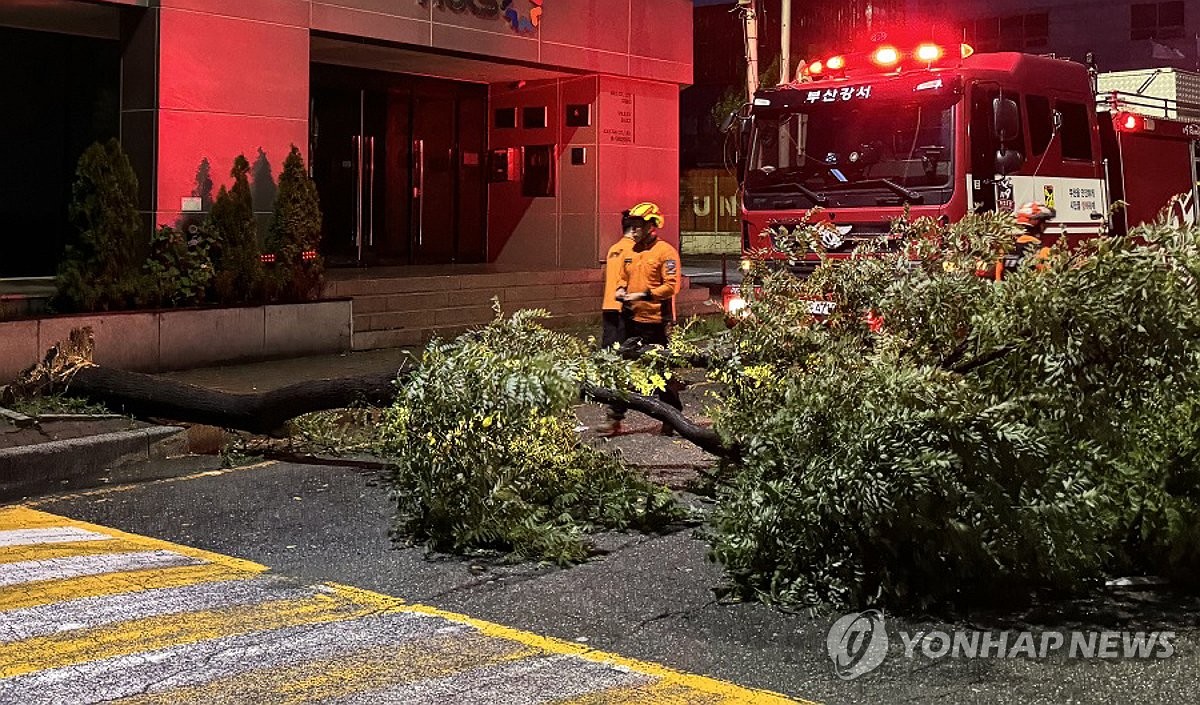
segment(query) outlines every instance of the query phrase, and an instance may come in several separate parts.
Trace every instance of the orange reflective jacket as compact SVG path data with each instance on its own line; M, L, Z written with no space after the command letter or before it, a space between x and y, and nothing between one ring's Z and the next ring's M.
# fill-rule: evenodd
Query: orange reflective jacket
M623 236L609 248L605 261L605 284L604 288L602 310L610 311L620 311L623 307L621 302L615 298L615 293L623 276L626 258L630 257L634 242L633 237Z
M673 299L679 288L679 255L676 249L665 241L656 239L649 247L641 251L635 246L627 257L623 276L618 286L631 294L644 292L646 298L631 302L630 307L635 321L646 323L658 323L674 321Z

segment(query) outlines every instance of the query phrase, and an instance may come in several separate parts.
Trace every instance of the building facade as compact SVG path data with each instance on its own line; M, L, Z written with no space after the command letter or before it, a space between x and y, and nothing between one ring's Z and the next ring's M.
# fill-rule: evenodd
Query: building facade
M0 70L11 89L0 122L0 277L50 276L70 235L66 214L75 162L88 143L119 136L140 180L139 206L148 227L183 222L206 211L239 153L251 160L256 211L264 225L270 217L276 177L292 144L303 151L318 187L325 219L322 250L333 265L392 265L490 262L538 269L595 267L630 202L655 199L667 213L666 239L678 240L679 91L692 80L692 6L689 0L97 0L24 0L0 4Z
M1163 67L1200 70L1200 0L1170 0L1155 2L1131 0L910 0L906 13L909 19L928 17L942 18L962 28L966 40L979 51L1018 51L1054 55L1080 61L1091 51L1103 72Z

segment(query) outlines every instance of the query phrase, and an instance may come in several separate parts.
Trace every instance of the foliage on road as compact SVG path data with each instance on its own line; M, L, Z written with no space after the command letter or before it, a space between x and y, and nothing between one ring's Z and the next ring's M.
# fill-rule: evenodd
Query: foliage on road
M745 450L720 496L714 519L712 556L727 568L733 591L744 596L792 604L931 606L1018 595L1034 589L1078 591L1110 571L1146 571L1193 579L1200 564L1200 488L1198 468L1200 361L1200 232L1158 225L1127 236L1098 239L1073 252L1058 247L1038 269L1029 264L997 283L976 276L975 269L1015 246L1008 216L970 217L948 229L929 220L897 223L910 239L895 249L824 264L804 282L782 271L764 275L749 318L725 340L714 373L729 389L716 412L718 431ZM814 320L805 299L831 299L837 307L823 323ZM791 243L799 249L815 246L817 232L808 227Z
M508 318L497 315L494 323L449 342L433 341L408 375L394 406L387 410L380 426L384 455L396 464L391 480L398 508L396 529L400 535L435 549L459 552L479 550L564 564L582 560L590 553L587 533L598 528L652 530L683 517L683 511L670 491L625 468L617 457L580 441L573 412L583 385L623 386L631 367L608 351L595 356L588 342L538 326L539 311L522 311Z

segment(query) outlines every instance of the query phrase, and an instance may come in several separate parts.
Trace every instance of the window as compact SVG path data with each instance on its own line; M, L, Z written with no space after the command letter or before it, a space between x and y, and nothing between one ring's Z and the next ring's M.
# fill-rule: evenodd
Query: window
M1131 39L1136 40L1180 38L1184 36L1184 1L1175 0L1168 2L1131 4Z
M1048 43L1049 29L1048 12L980 18L966 24L963 29L968 41L979 51L1020 51L1045 47Z
M1032 156L1039 156L1044 153L1053 137L1053 118L1049 99L1043 96L1031 95L1026 98L1026 112L1030 135Z
M1056 107L1062 115L1061 142L1063 159L1070 159L1091 160L1092 156L1091 133L1088 117L1088 108L1083 104L1059 102Z

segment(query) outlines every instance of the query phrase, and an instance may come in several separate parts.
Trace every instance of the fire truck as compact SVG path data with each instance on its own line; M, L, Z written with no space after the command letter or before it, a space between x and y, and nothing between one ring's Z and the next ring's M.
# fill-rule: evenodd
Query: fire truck
M1197 220L1197 163L1200 117L1190 122L1180 101L1117 91L1097 92L1101 76L1093 65L1058 58L1018 53L976 53L967 45L924 42L907 45L885 43L807 63L798 81L759 91L730 125L737 142L743 252L785 257L773 248L776 238L792 231L813 211L828 224L821 239L828 258L845 258L864 242L890 237L890 221L908 211L912 218L929 216L953 223L970 213L1011 212L1027 201L1041 201L1057 210L1048 232L1073 244L1106 228L1120 232L1154 218L1170 203L1181 221ZM1108 222L1109 205L1119 200L1129 204ZM726 311L735 294L726 292ZM810 253L810 265L820 257Z

